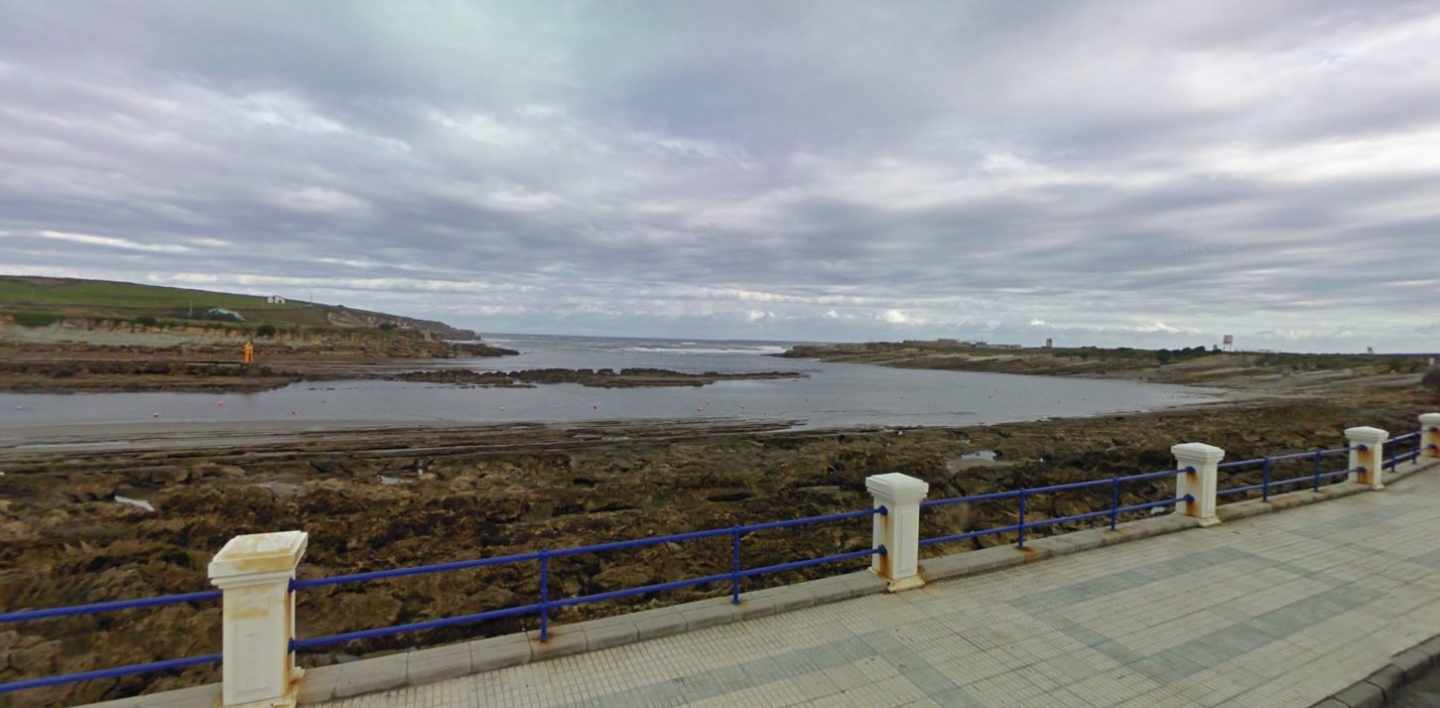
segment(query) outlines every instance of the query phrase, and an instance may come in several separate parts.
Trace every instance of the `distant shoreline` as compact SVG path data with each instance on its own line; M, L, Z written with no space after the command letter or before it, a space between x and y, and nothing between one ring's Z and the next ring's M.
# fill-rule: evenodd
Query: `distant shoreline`
M1342 387L1417 385L1428 366L1427 355L1370 355L1221 352L1198 347L1176 350L1149 350L1118 348L997 348L941 340L844 344L799 345L773 356L902 368L1121 380L1225 388L1257 395L1301 394Z

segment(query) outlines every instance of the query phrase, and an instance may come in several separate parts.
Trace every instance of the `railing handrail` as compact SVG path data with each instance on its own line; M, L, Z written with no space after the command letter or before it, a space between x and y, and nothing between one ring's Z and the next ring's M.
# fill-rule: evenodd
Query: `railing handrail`
M289 582L292 590L393 578L422 574L535 561L540 563L540 600L532 604L466 615L309 638L291 640L291 650L316 648L350 641L481 622L515 616L539 615L542 640L548 637L549 613L551 609L726 581L731 583L732 601L738 604L742 580L764 574L860 558L885 553L884 546L750 569L743 568L740 561L740 540L747 535L761 531L836 522L889 514L886 506L878 505L867 509L705 530L550 550L546 549L519 554L309 579L296 579ZM732 540L732 566L730 572L554 600L550 599L548 589L549 563L551 559L653 546L668 543L727 537Z
M8 683L0 684L0 694L22 690L60 685L75 682L119 677L137 674L179 669L222 662L222 654L210 654L93 670L89 671L20 680Z
M1098 479L1005 491L921 501L921 509L965 503L971 503L1051 493L1085 488L1178 476L1185 473L1192 472L1193 468L1188 467L1177 469L1131 475L1114 476Z
M1353 450L1363 450L1365 446L1347 446L1338 448L1317 448L1313 450L1261 457L1218 464L1217 469L1224 470L1264 464L1268 461L1272 462L1284 461L1294 459L1308 459L1313 458L1317 455L1326 456L1343 453L1347 453Z
M26 621L62 616L71 616L192 602L201 602L221 599L221 591L215 590L180 594L112 601L80 605L17 611L0 614L0 623Z
M1346 476L1364 469L1363 467L1356 467L1347 469L1278 480L1269 480L1256 484L1217 489L1216 496L1225 496L1258 490L1268 493L1269 488L1307 482L1313 483L1317 480Z
M566 557L717 537L731 537L737 534L746 535L760 531L840 521L888 514L886 507L878 506L869 509L698 531L550 550L543 550L511 555L391 569L292 581L291 588L298 589L352 583L430 573L451 571L540 560L543 553L551 558Z

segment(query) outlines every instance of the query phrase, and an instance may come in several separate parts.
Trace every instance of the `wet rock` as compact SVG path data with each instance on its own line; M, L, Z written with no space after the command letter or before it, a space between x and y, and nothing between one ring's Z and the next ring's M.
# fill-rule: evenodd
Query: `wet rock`
M754 496L753 492L746 490L731 490L712 494L706 497L706 501L722 503L730 503L742 501L749 499Z
M119 483L119 479L114 477L103 478L87 480L81 479L71 481L66 487L64 491L65 496L76 502L109 500L113 498Z
M245 469L241 466L230 464L221 464L209 462L193 465L190 469L189 478L193 480L219 478L239 479L246 475Z
M184 467L174 466L160 466L145 469L142 476L147 481L158 484L174 484L183 482L189 479L190 471Z
M149 513L156 513L156 509L152 503L146 500L131 498L119 495L116 495L114 499L116 503L130 507Z
M309 491L320 491L338 493L346 491L350 487L347 483L341 480L335 479L324 479L326 480L308 481L304 483L304 487Z
M301 484L282 482L265 482L254 486L268 491L277 497L284 498L292 498L297 497L305 493L305 486Z

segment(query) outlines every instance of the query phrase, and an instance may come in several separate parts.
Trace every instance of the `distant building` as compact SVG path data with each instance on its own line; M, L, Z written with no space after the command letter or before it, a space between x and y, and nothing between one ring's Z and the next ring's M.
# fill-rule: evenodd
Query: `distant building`
M1053 338L1047 338L1044 345L1046 349L1052 349L1054 345L1053 342Z
M275 295L271 295L266 297L266 302L269 304L286 304L287 300L283 296Z

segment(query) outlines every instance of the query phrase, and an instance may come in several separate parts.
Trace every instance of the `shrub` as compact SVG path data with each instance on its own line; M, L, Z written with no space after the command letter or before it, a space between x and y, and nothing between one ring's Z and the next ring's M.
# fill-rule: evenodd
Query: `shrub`
M14 316L16 324L26 327L42 327L51 325L63 321L65 318L61 315L49 313L26 312L24 313L18 313Z
M389 322L384 322L379 325L379 329L383 331L390 331L396 329L396 324Z
M154 327L159 324L157 319L151 316L142 316L134 319L135 324L148 327Z
M277 329L272 325L267 323L259 326L256 331L257 336L264 338L272 338L276 335Z

